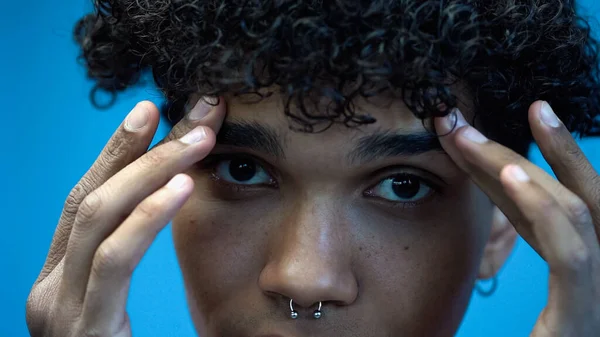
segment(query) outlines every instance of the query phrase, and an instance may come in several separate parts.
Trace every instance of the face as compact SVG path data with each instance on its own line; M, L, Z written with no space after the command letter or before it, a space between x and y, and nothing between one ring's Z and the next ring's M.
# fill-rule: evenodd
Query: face
M453 336L466 309L490 232L493 206L489 200L446 155L438 141L400 101L357 101L357 111L377 117L377 123L352 129L336 125L321 133L303 133L290 130L290 123L285 117L282 97L274 96L253 104L227 97L228 114L212 155L188 172L195 181L195 192L173 222L174 239L185 282L190 309L200 336L246 337L267 336ZM311 315L322 301L322 317L316 321ZM290 298L299 314L295 321L290 318Z

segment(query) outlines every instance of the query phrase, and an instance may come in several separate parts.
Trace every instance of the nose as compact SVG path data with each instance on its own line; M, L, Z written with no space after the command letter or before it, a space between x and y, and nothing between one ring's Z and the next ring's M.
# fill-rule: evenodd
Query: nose
M311 307L319 302L331 302L341 305L349 305L355 301L358 291L358 285L351 266L352 260L349 229L340 212L325 204L317 201L312 203L298 206L287 216L279 226L269 243L270 257L260 274L259 285L264 293L271 294L278 294L293 300L295 304L305 308Z

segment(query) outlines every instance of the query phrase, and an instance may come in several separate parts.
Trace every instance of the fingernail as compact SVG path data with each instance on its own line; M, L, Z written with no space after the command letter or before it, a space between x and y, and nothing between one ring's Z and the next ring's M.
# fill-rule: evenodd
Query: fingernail
M144 127L147 123L149 118L149 114L146 108L137 105L129 114L126 119L124 126L128 131L136 131Z
M206 133L203 127L202 126L198 126L192 130L182 137L181 136L180 141L186 144L190 144L197 143L201 141L206 138Z
M557 127L561 124L558 118L550 106L547 102L543 102L541 106L540 113L540 118L542 122L551 127Z
M511 177L517 181L522 182L526 182L530 180L530 178L527 174L520 166L516 165L512 165L509 169L508 173L512 176Z
M207 116L217 103L217 99L212 97L201 97L198 101L194 107L191 110L188 115L188 120L198 120L202 119Z
M167 184L166 186L169 188L175 189L179 189L183 187L187 184L187 179L185 175L183 174L178 174L172 178Z
M487 142L488 139L476 129L473 127L468 127L462 134L462 136L471 141L477 143L481 144Z
M459 109L455 108L452 112L445 116L443 122L445 130L441 130L443 135L450 133L458 129L463 126L468 124Z

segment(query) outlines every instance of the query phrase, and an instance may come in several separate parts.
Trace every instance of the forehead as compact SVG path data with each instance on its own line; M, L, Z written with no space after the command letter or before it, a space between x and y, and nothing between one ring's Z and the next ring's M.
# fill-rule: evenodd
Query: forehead
M259 100L246 97L225 97L228 111L226 121L247 122L260 124L273 129L281 137L285 144L293 143L296 139L305 141L312 140L323 142L333 143L337 145L362 136L375 133L391 132L403 134L409 134L426 132L425 126L430 127L430 122L426 120L425 124L412 113L400 99L380 96L367 99L358 97L353 100L353 112L357 115L367 115L376 119L375 123L352 128L340 123L336 123L323 132L319 132L329 125L327 121L316 125L313 133L298 132L297 129L301 129L303 124L294 121L285 114L286 96L274 94ZM327 117L328 100L324 99L318 104L306 104L304 113L320 117ZM302 113L293 103L289 109L293 115L301 115Z

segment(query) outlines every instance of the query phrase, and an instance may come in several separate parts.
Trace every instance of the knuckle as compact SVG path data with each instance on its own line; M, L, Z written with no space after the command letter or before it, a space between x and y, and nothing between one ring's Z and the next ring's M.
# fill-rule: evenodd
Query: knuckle
M104 337L102 333L99 331L89 328L86 330L85 330L82 332L80 334L81 337Z
M28 296L26 303L26 324L32 336L41 335L46 327L49 318L52 314L53 310L52 311L54 295L49 295L46 287L35 286Z
M78 211L80 204L91 190L88 188L88 184L85 178L82 178L82 180L76 184L70 192L65 201L63 210L67 214L74 216Z
M87 328L79 335L82 337L104 337L109 336L107 333L98 329L92 328Z
M44 313L38 300L34 295L33 291L28 297L26 303L26 323L30 330L37 327L40 323L44 316Z
M75 336L80 337L100 337L115 336L107 332L108 326L99 326L97 322L89 320L92 318L87 318L83 317L81 321L77 323L77 328L74 328L77 332Z
M572 198L565 204L565 208L570 219L574 222L578 224L583 224L590 223L592 220L590 211L588 207L585 202L578 198Z
M161 205L157 200L153 199L149 199L145 200L136 207L136 212L138 216L149 219L155 218L157 216L161 209Z
M110 277L114 275L121 270L124 264L123 259L117 248L112 244L107 241L102 244L98 248L95 253L92 265L91 273L100 279L105 279Z
M131 335L128 328L130 325L129 319L126 315L120 322L110 322L114 324L109 325L103 324L101 325L96 322L89 322L89 319L80 323L82 327L78 329L80 332L75 336L80 337L97 337L120 336Z
M102 206L102 199L96 190L85 197L81 203L78 210L77 215L79 222L91 222L96 216L98 212Z
M64 205L64 211L70 214L76 214L79 207L79 205L85 197L85 195L84 194L80 192L80 185L78 184L68 195Z
M164 163L165 159L168 157L164 150L160 149L163 147L148 152L142 156L136 161L139 166L143 169L153 169Z
M566 250L561 257L561 262L564 268L570 272L577 274L587 270L590 268L592 259L591 258L591 254L588 248L584 246L580 246L582 247L578 247Z
M582 164L586 159L585 155L583 153L580 148L575 142L571 141L566 143L571 145L566 147L565 152L566 156L571 163L575 165Z
M507 150L509 151L503 151L499 154L499 158L502 163L513 163L520 166L524 168L527 167L530 163L528 159L517 153L511 150Z
M125 146L121 146L127 142L127 137L120 137L119 135L115 135L107 144L101 156L107 161L111 161L122 156L126 153Z
M123 135L118 134L110 140L104 149L100 156L98 161L100 166L107 168L111 167L121 162L125 158L129 156L129 151L132 145L132 139Z
M90 193L96 189L100 185L104 182L105 178L102 172L107 170L101 167L99 168L94 165L86 174L80 182L84 191L86 195Z
M513 151L508 151L504 154L505 158L506 159L511 161L509 162L513 162L522 167L527 167L528 163L529 165L529 160L523 156Z
M557 205L555 201L550 197L546 195L546 196L541 197L537 204L541 213L541 214L545 214L550 215L548 214L553 214L553 212L557 210Z

